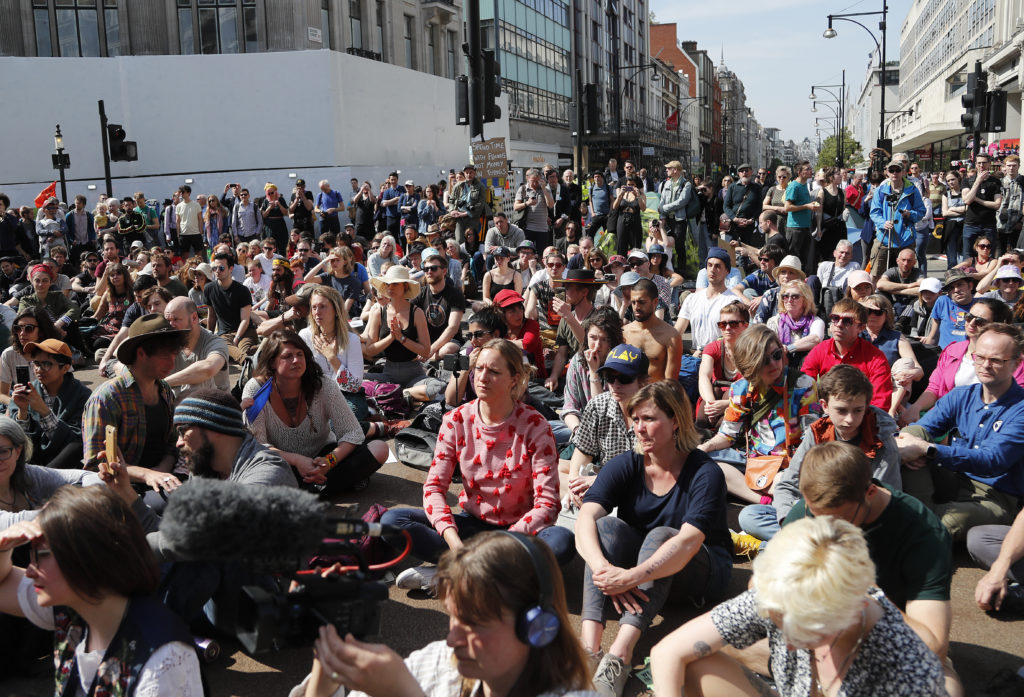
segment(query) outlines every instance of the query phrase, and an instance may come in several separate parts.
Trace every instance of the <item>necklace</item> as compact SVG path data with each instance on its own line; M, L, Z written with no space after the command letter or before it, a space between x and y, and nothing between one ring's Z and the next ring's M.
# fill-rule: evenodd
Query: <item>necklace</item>
M862 610L859 634L856 642L839 667L836 674L826 687L822 686L817 668L814 669L814 676L815 684L820 695L824 697L828 695L830 691L841 678L859 649L863 641L866 624L866 605ZM841 633L833 641L829 646L826 656L831 655L831 652ZM822 661L815 656L819 663Z
M10 501L0 498L0 505L7 508L12 511L14 511L18 496L18 492L14 490L12 497Z

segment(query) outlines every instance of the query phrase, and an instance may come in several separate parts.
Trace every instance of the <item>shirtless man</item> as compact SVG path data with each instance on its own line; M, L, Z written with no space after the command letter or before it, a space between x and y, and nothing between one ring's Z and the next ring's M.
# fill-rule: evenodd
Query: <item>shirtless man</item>
M655 315L658 302L658 287L648 279L640 279L632 288L630 301L635 320L623 327L623 336L625 341L641 349L649 360L648 374L652 381L664 379L677 380L680 369L683 349L681 336L671 325Z

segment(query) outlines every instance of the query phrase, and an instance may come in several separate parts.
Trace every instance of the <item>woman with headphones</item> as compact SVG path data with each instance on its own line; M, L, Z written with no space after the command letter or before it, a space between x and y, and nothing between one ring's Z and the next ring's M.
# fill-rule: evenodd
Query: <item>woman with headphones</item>
M493 697L524 695L543 697L597 697L590 689L588 661L569 623L562 577L552 550L534 537L506 531L492 531L479 534L441 556L435 587L450 616L448 636L412 653L406 660L384 645L363 643L348 635L341 639L331 624L320 629L312 672L288 697L362 697L460 697L472 694Z

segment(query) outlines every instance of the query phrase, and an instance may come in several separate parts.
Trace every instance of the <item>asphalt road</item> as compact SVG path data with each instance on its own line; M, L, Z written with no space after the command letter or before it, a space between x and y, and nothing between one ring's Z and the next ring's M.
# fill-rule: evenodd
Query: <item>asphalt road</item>
M987 615L976 607L973 597L974 586L982 575L961 547L956 554L957 569L952 585L953 617L951 655L970 695L978 693L1000 669L1018 670L1024 663L1024 617L1002 618ZM264 697L283 696L304 677L311 665L310 647L289 648L255 657L247 656L234 640L221 639L222 656L204 668L213 696ZM429 642L445 638L448 618L440 602L421 593L400 590L391 585L388 599L383 606L381 640L403 655ZM365 490L335 503L358 504L360 514L375 502L389 507L419 505L424 474L395 462L384 466ZM9 680L0 685L0 696L45 697L54 693L49 660L42 658L31 667L37 678ZM644 637L634 655L634 666L640 668L654 643L699 612L693 607L669 607ZM574 625L578 630L583 568L579 557L564 570L569 607ZM736 564L727 595L732 596L744 590L751 574L749 562ZM646 688L635 677L626 685L625 697L646 694ZM98 381L95 370L78 371L78 378L93 387ZM607 649L615 632L616 623L610 618L604 640ZM730 522L735 529L739 505L730 505ZM449 503L455 507L458 489L453 489Z

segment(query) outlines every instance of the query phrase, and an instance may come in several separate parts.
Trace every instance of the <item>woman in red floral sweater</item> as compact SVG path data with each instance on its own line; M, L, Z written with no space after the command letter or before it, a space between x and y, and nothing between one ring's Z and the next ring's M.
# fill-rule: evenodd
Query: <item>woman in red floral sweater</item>
M572 532L554 525L559 509L557 454L554 437L546 420L536 410L520 401L526 390L530 367L523 363L521 349L505 339L494 339L472 355L470 368L477 397L444 416L434 456L424 487L423 509L394 509L387 512L381 522L407 529L413 538L412 553L421 560L436 563L442 552L461 547L465 539L483 531L503 529L537 536L548 544L563 566L575 554ZM436 569L433 565L410 568L398 576L398 586L411 589L430 589ZM452 513L445 498L457 468L465 487L459 496L460 513Z

